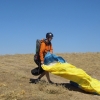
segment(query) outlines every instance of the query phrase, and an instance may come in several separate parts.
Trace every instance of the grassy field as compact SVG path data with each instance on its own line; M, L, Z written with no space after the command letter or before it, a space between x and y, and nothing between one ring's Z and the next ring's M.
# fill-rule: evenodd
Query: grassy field
M16 54L14 55L1 55L0 58L0 100L63 100L100 100L100 96L92 94L86 93L83 91L77 88L70 85L68 80L61 77L50 74L51 80L54 82L62 85L49 84L47 81L46 77L43 77L41 81L37 84L30 83L30 78L32 78L34 79L38 77L31 74L31 69L35 68L36 66L36 65L33 60L33 58L34 54ZM100 53L98 52L96 53L70 53L58 54L56 55L62 56L65 60L71 64L75 65L75 66L84 70L88 74L94 78L100 80Z

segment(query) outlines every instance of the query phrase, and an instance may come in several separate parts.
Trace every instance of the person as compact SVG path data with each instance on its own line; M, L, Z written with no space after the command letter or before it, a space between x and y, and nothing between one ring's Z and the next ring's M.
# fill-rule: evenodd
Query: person
M43 39L40 46L39 57L40 60L39 61L38 65L40 68L41 73L42 72L39 77L35 80L35 83L39 82L41 78L45 75L46 75L46 77L49 83L53 83L50 78L49 73L49 72L43 70L41 66L43 63L44 65L44 58L47 52L53 53L53 49L52 44L51 42L53 38L53 34L50 32L48 33L46 33L46 39Z

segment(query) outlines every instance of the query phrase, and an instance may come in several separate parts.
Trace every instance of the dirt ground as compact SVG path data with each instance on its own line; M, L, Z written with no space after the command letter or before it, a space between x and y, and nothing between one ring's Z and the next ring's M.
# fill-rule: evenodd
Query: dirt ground
M44 76L41 81L37 84L32 83L30 82L30 78L36 79L39 76L33 76L31 73L31 69L35 68L36 66L36 65L33 60L33 58L34 54L16 54L14 55L1 55L0 58L0 100L54 100L77 100L100 100L100 96L84 92L84 91L75 87L71 85L70 86L69 80L63 78L52 74L50 74L50 77L53 82L58 83L56 84L49 84L47 81L46 77ZM90 52L86 53L70 53L56 54L63 57L67 62L76 66L77 67L82 69L88 74L92 77L97 79L100 80L100 52L95 53L91 53Z

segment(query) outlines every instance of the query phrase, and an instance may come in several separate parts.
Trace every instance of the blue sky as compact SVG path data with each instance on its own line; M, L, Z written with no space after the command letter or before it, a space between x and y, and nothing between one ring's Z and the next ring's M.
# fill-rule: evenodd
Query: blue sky
M0 55L9 54L24 54L35 53L35 45L36 39L40 39L45 38L45 34L48 32L52 32L54 35L52 42L54 50L54 53L58 53L85 52L100 52L100 0L0 0Z

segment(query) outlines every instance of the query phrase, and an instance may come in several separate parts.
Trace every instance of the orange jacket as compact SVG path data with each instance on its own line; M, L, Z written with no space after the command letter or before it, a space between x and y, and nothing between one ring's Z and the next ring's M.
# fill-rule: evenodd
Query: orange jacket
M50 45L46 44L44 40L42 40L40 48L39 57L40 55L40 59L43 63L44 61L44 57L47 52L49 52L53 53L52 43L51 45L49 44Z

